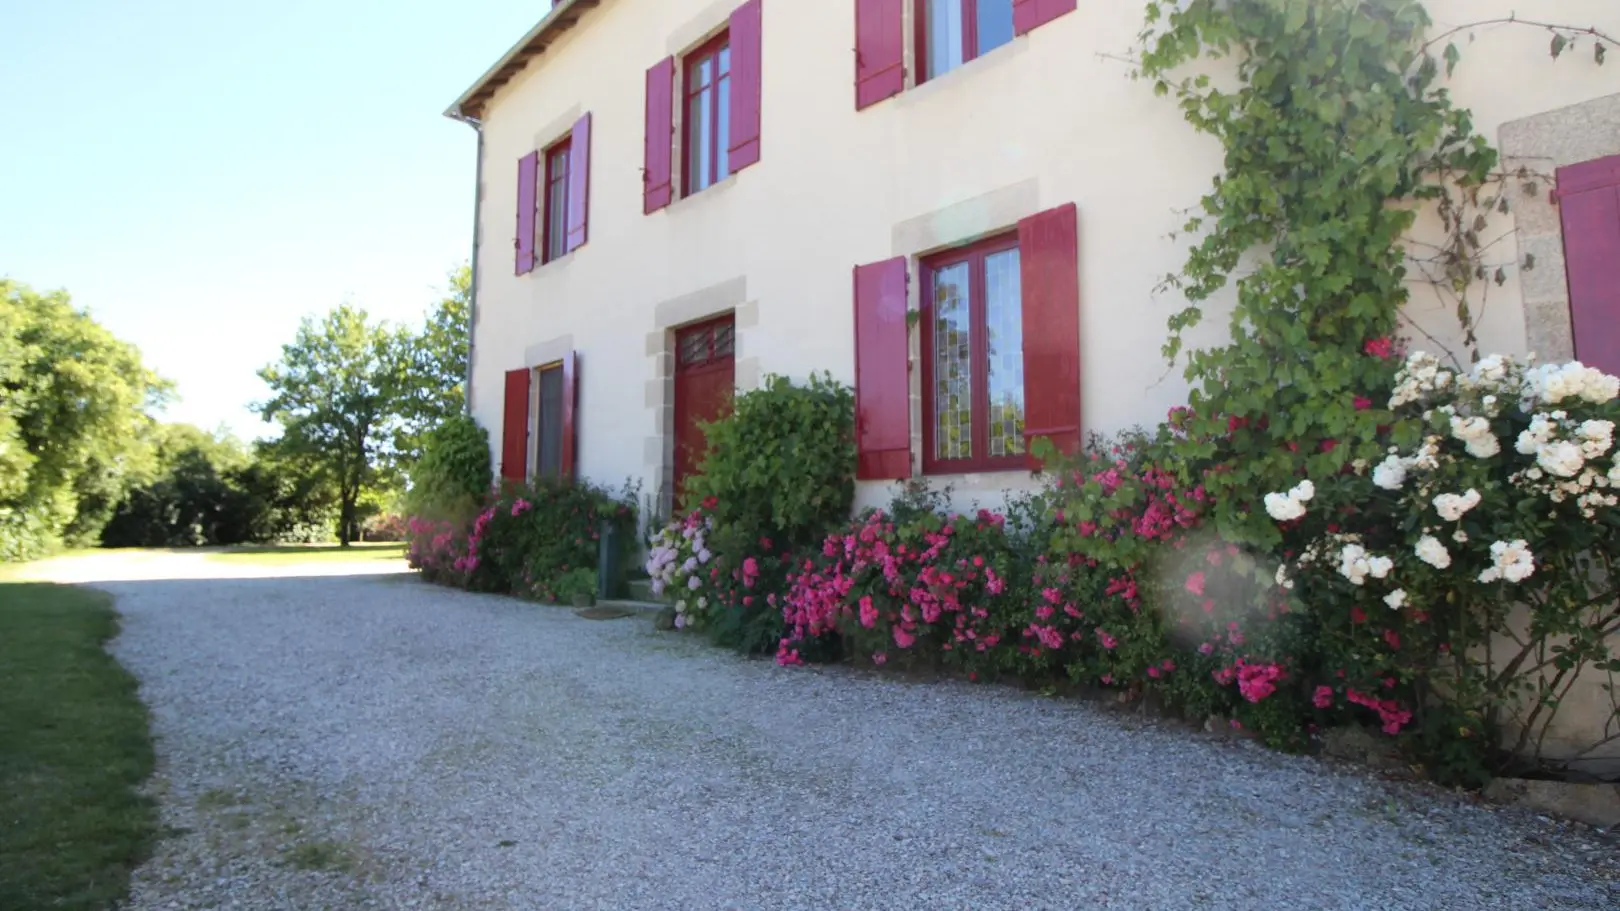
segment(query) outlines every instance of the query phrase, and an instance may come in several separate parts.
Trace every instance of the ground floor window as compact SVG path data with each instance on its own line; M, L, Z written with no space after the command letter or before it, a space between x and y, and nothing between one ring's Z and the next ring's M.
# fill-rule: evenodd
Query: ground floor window
M1024 360L1020 250L1016 233L992 239L925 259L922 264L922 342L924 385L925 472L936 473L1013 469L1026 466Z
M564 378L561 363L538 368L538 381L537 410L535 423L537 444L536 461L536 476L542 478L554 478L563 476L564 410Z

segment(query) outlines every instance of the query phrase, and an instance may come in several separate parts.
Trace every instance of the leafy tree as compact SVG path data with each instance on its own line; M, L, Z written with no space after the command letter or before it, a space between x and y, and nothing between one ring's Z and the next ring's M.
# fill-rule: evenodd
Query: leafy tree
M358 507L363 491L391 481L405 412L410 401L412 342L409 332L385 322L373 322L364 310L345 303L319 319L305 317L292 344L284 345L280 362L263 367L258 374L274 395L253 407L265 420L280 422L284 432L272 448L284 457L312 459L337 491L340 540L345 547L352 541L359 516Z
M471 269L465 264L450 274L448 293L428 311L422 331L410 338L408 348L409 365L401 406L403 420L395 448L405 462L410 463L421 457L428 432L465 411L471 305Z
M148 409L161 406L170 388L143 365L138 350L115 336L72 303L66 291L39 293L21 283L0 279L0 559L26 559L66 539L73 543L94 541L128 486L151 469Z
M250 513L255 507L231 475L248 467L252 460L247 447L226 432L210 433L188 424L157 424L152 433L157 471L127 493L100 535L103 547L136 546L162 547L241 543L252 540L272 540L270 536L255 538L247 530L257 523Z

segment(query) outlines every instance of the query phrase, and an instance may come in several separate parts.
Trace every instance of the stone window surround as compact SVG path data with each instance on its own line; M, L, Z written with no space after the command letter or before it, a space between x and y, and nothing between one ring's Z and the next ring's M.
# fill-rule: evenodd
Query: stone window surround
M1529 194L1520 186L1513 198L1519 264L1530 255L1535 256L1535 268L1519 273L1527 350L1544 362L1571 360L1575 357L1561 214L1556 198L1554 176L1559 168L1620 154L1620 93L1504 123L1498 136L1504 172L1512 174L1521 168L1545 177L1536 179L1537 193Z

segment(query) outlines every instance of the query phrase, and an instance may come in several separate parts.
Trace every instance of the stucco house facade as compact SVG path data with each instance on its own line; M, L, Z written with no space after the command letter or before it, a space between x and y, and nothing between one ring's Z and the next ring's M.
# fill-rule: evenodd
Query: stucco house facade
M1154 289L1183 263L1187 241L1174 235L1222 165L1222 150L1123 64L1143 23L1142 3L1093 0L562 0L449 109L479 131L470 407L490 435L497 473L509 479L569 473L611 485L632 477L667 504L693 464L697 425L769 372L799 378L825 370L858 391L861 506L884 502L895 479L929 475L950 484L965 503L1031 484L1025 438L1043 434L1063 443L1158 420L1187 396L1180 370L1161 358L1167 320L1184 302ZM1620 65L1551 60L1537 31L1512 26L1479 29L1449 87L1513 166L1558 178L1554 184L1522 182L1501 225L1505 261L1537 260L1492 289L1477 330L1482 351L1582 359L1620 373ZM1414 337L1460 347L1450 306L1416 288L1406 316ZM1537 15L1620 34L1620 7L1611 0L1547 0ZM1508 0L1430 0L1439 28L1509 15ZM1190 341L1218 342L1226 321L1216 311Z

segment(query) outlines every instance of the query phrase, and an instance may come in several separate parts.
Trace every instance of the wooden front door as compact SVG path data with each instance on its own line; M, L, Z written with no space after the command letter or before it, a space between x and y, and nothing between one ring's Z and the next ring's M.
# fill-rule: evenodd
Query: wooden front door
M700 424L718 419L730 410L735 388L735 340L733 319L730 315L678 330L676 336L676 366L674 390L674 478L677 503L684 492L686 479L696 473L706 449L706 442Z

